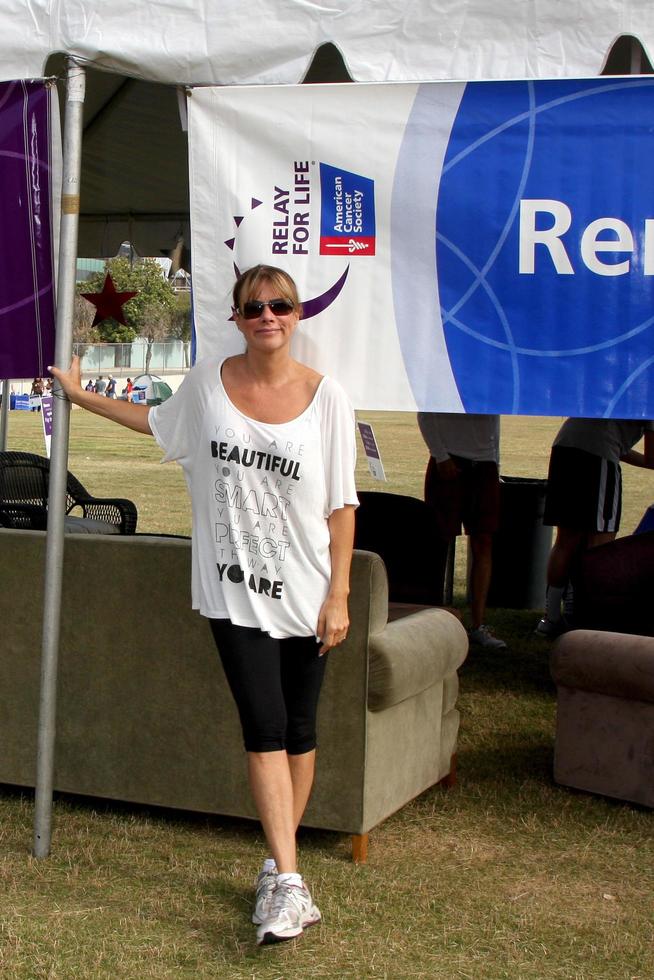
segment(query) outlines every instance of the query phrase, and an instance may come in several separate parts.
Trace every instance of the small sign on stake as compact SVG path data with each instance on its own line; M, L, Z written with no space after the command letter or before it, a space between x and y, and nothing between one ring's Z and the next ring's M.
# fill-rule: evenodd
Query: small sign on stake
M372 427L369 423L359 421L357 424L360 433L370 472L374 479L381 481L386 482L386 478L377 442Z
M49 459L51 454L51 444L53 413L53 398L51 394L40 398L42 409L41 413L43 425L46 455Z

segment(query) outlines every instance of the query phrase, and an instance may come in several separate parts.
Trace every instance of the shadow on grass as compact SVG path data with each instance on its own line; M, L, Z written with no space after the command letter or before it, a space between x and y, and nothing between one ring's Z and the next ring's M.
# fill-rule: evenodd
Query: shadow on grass
M518 694L536 693L554 697L555 688L550 675L548 655L550 651L523 654L513 650L494 653L471 650L459 671L461 689L468 693L484 691L488 693L505 690Z
M116 819L139 820L170 829L181 828L187 831L211 832L216 831L248 845L259 846L262 854L265 849L263 833L257 820L164 807L55 791L53 795L56 816L56 807L59 803L70 812L84 813L90 816L100 815ZM298 841L305 852L351 862L350 836L344 833L301 826L298 830ZM0 799L22 801L33 807L35 794L33 789L9 784L0 784ZM249 893L235 885L233 895L234 902L242 912L244 896L249 900ZM55 828L52 839L55 844L57 832ZM225 897L231 893L227 887Z
M508 784L522 785L526 782L536 782L553 786L553 740L533 740L527 743L514 735L509 734L495 737L494 743L467 749L461 746L458 756L457 785L464 788L473 783L477 785L493 783L502 783L505 792Z
M552 647L551 643L535 635L534 631L539 613L529 610L498 610L493 611L492 618L494 630L507 644L507 650L489 651L471 646L467 659L459 670L462 690L468 692L509 690L517 694L536 692L553 696L555 689L549 672L549 657Z

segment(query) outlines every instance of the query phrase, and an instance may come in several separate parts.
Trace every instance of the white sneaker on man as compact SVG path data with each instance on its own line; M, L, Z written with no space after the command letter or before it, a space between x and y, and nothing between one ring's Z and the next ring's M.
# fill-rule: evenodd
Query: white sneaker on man
M262 945L286 941L301 935L305 928L321 921L321 913L313 901L309 891L304 883L300 886L288 883L277 883L273 892L268 917L257 927L257 944Z
M483 624L477 628L468 632L470 643L482 648L489 650L503 650L507 648L506 642L495 636L487 625Z
M564 617L560 617L557 621L551 620L546 616L539 620L535 628L534 632L538 635L547 639L553 640L570 629L570 626Z
M255 907L252 917L252 921L255 925L259 925L264 922L270 913L273 893L277 883L277 870L272 871L261 871L256 879Z

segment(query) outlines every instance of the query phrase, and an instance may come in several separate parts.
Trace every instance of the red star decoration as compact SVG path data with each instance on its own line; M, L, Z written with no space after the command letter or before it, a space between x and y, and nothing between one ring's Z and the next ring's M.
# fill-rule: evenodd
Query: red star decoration
M80 295L96 307L96 312L92 326L111 318L127 326L122 307L131 299L137 295L137 291L117 292L110 273L107 273L102 290L98 293L84 293Z

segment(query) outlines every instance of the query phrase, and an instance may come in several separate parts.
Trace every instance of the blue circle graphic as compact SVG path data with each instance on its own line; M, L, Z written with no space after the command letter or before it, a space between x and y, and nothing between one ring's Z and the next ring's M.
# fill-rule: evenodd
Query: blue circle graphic
M465 411L590 416L654 418L654 188L651 174L654 155L654 80L642 78L478 83L466 84L451 130L442 168L435 212L435 276L447 353ZM407 370L416 390L419 367L408 354ZM413 151L409 124L402 154ZM524 205L521 266L521 202L542 202Z

